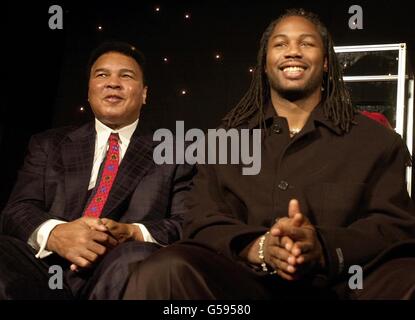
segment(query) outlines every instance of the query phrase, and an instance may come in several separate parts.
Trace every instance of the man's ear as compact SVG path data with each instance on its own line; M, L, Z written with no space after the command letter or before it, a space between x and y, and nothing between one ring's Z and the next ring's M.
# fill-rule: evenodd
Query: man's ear
M142 97L143 99L143 104L146 104L147 92L148 88L146 85L143 89Z

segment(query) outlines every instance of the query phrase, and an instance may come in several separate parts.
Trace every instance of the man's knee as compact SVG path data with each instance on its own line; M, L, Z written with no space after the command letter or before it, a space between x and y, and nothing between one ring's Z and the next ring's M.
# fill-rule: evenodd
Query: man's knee
M150 272L162 273L171 272L171 270L179 270L184 268L191 263L192 257L192 252L195 250L182 245L174 245L161 249L152 255L149 259L140 264L140 269L144 272L144 270L148 270Z
M19 247L21 248L25 247L25 248L29 246L26 243L19 239L6 235L0 235L0 250L6 252L10 252L10 249L13 248Z
M130 266L131 275L131 279L135 279L136 282L141 284L148 279L156 279L161 282L166 281L168 282L183 279L183 277L190 278L195 272L199 272L203 265L203 261L201 259L200 248L179 244L175 244L159 250L144 261L134 264Z
M360 299L390 299L394 300L401 299L415 299L415 273L412 271L415 270L415 258L411 257L406 257L404 258L396 258L383 263L365 277L363 283L363 289L355 292L354 293L355 298Z
M175 244L159 250L144 261L130 266L131 275L129 279L127 287L125 291L124 299L171 299L174 292L178 288L183 288L182 282L185 278L188 283L196 283L196 278L192 279L193 275L197 274L198 267L196 262L199 252L198 248L181 244Z
M26 261L30 257L35 255L35 251L26 243L19 239L4 235L0 235L0 264L12 264Z
M51 289L50 284L50 278L54 275L48 273L48 265L41 260L37 259L34 252L24 241L8 236L0 235L0 300L5 299L67 299L71 297L70 292L64 288Z
M145 242L130 242L126 242L119 245L107 253L102 263L107 266L115 264L119 266L120 265L128 265L132 263L142 261L146 259L160 248L157 244Z

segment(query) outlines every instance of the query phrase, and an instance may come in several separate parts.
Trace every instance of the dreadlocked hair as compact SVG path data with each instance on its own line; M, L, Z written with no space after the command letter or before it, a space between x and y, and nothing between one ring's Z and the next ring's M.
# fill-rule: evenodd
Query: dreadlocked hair
M324 73L322 88L322 103L324 115L329 119L344 132L348 132L353 123L354 113L349 93L343 81L343 74L336 55L334 51L332 38L327 29L316 14L308 12L303 9L288 9L285 13L275 20L270 23L263 34L260 41L260 46L257 57L257 62L249 89L238 103L223 119L224 124L226 128L236 127L248 121L254 117L258 117L260 127L265 127L264 110L264 105L270 98L270 88L268 79L265 71L268 41L276 25L282 20L288 17L294 16L298 16L306 18L316 26L323 41L325 56L327 60L328 67L328 71Z

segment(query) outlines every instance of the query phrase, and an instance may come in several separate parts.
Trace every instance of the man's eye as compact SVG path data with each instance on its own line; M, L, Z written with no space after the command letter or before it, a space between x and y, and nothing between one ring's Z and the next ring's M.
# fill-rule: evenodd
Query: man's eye
M287 45L284 43L277 43L273 46L276 47L283 47Z
M310 47L314 46L314 44L310 42L303 42L301 45L305 47Z
M95 76L98 78L105 78L107 75L104 73L100 73Z
M131 78L132 79L133 78L132 75L128 74L123 74L122 77L125 78Z

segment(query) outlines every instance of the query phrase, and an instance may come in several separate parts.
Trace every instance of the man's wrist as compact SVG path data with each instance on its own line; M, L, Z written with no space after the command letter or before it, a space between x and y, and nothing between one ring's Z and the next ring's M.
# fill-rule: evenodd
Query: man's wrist
M51 231L48 238L46 245L46 250L56 252L55 247L56 249L55 243L56 235L55 237L56 231L56 230L59 226L60 225L56 225Z
M257 237L257 238L251 241L244 249L240 251L239 256L249 264L253 266L259 266L261 262L260 261L258 257L258 253L259 243L260 237Z
M131 234L131 239L135 241L139 241L143 242L144 240L143 235L139 226L132 224L129 225L129 226Z

